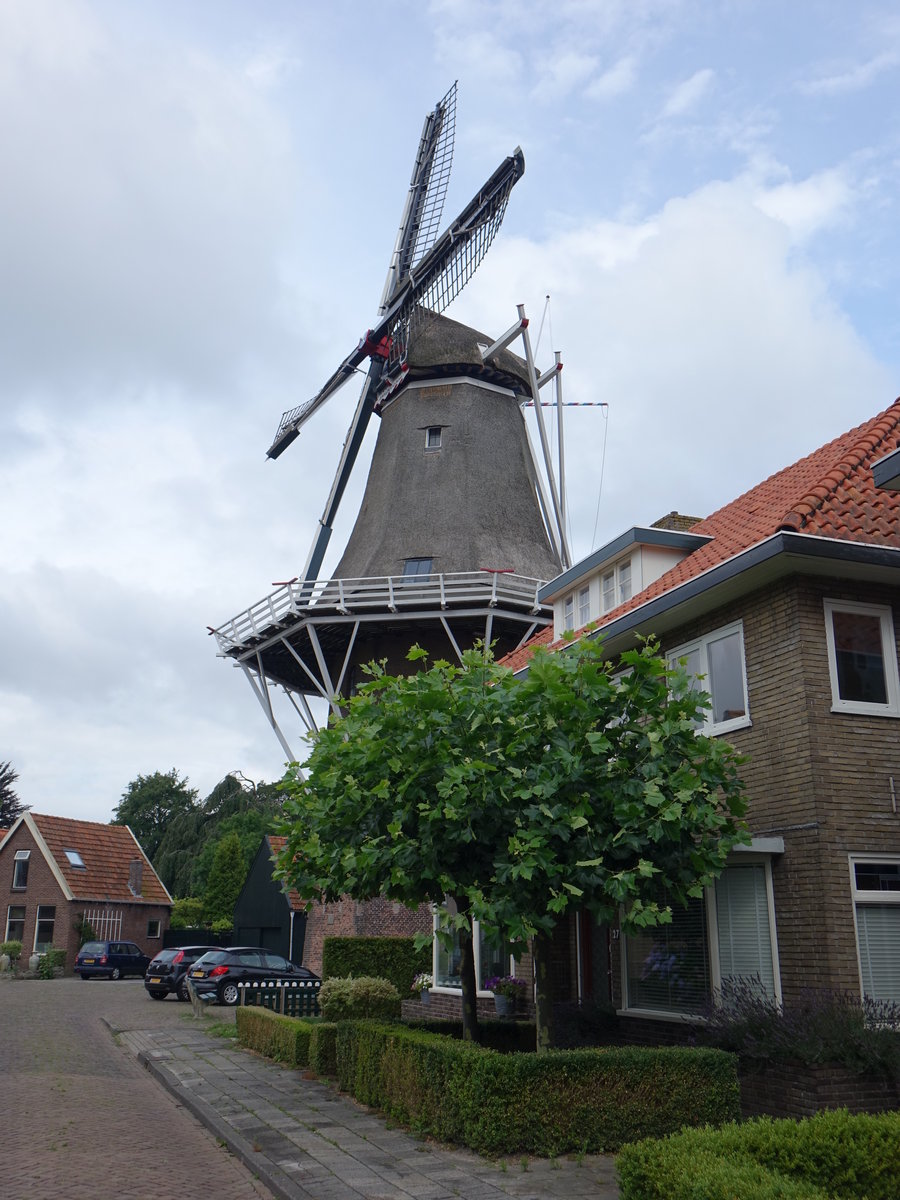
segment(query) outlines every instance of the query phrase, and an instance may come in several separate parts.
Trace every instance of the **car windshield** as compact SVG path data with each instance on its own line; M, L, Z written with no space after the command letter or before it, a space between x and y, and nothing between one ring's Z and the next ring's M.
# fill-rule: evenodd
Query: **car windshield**
M83 955L90 956L101 955L106 953L106 943L98 942L88 942L83 945L79 953Z
M154 957L153 961L157 963L162 962L171 962L179 951L176 949L167 949L158 952Z

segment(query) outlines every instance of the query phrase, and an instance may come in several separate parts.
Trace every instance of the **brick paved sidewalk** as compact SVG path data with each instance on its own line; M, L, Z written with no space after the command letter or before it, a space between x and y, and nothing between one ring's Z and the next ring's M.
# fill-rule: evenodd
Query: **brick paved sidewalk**
M511 1196L526 1200L618 1200L613 1160L605 1156L587 1156L550 1161L524 1158L498 1162L416 1138L342 1096L327 1085L259 1057L228 1040L211 1037L202 1027L183 1022L160 1029L123 1031L121 1040L168 1090L195 1115L282 1200L498 1200Z

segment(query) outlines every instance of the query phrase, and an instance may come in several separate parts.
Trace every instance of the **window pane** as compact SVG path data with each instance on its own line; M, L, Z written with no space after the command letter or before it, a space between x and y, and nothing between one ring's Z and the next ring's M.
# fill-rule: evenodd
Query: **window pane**
M863 994L875 1000L900 1002L900 905L857 905L857 919Z
M495 976L504 976L509 974L509 951L499 939L489 940L482 935L480 950L480 973L478 983L482 989L486 980Z
M415 558L405 560L404 566L403 575L407 577L412 576L427 575L431 573L433 561L431 558Z
M38 911L37 925L34 949L36 953L44 953L52 944L55 919L55 906L39 906Z
M855 868L856 889L867 891L900 891L900 864L894 863L868 863L856 862Z
M602 607L604 612L611 610L615 605L615 572L609 572L603 575L602 582Z
M774 999L776 994L767 895L765 867L759 864L727 868L716 882L716 900L718 945L722 982L758 978L766 994Z
M740 633L736 631L726 636L708 642L709 689L712 699L712 722L719 723L747 715L744 694Z
M687 908L674 908L672 923L625 936L628 1007L682 1013L695 1013L701 1011L709 995L709 981L705 907L702 901L692 899Z
M566 629L570 630L574 628L574 595L570 595L565 598L564 605L564 621Z
M25 912L25 906L8 906L8 912L6 936L5 940L10 940L22 942L24 938Z
M881 619L877 615L833 610L832 616L839 695L842 700L883 704L887 702L887 693L881 635Z
M14 864L13 889L25 889L27 885L28 870L29 864L28 859L18 859Z
M448 949L438 941L437 946L437 960L435 978L436 985L454 988L461 988L461 952L459 931L454 930L452 934L452 947Z
M584 625L590 620L590 592L588 588L582 588L579 593L579 625Z
M619 593L618 598L620 604L631 598L632 593L631 570L631 561L626 561L620 565L618 569L619 583Z

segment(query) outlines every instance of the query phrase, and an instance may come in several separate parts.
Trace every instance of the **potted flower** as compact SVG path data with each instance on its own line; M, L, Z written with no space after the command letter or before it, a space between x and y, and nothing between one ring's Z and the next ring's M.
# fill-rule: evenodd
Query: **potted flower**
M411 990L419 1001L424 1004L430 1003L430 989L433 984L433 978L431 974L426 972L420 972L415 976L411 985Z
M495 1008L499 1016L514 1015L520 1000L524 996L527 986L526 981L512 976L504 976L502 977L492 977L485 982L485 988L494 994Z

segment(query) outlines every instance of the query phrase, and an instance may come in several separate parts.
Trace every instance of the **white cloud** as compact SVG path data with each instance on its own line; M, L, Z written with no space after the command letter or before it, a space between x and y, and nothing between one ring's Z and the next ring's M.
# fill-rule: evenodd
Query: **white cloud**
M806 95L813 96L834 96L861 91L869 87L884 74L895 69L900 63L900 55L893 51L880 54L848 69L802 82L797 85L797 90Z
M668 120L684 116L694 110L710 90L715 79L715 72L709 68L699 70L672 90L661 112L661 120Z
M574 50L552 55L548 60L540 63L538 84L534 87L534 96L541 101L555 101L580 88L583 83L593 72L597 65L597 58Z
M619 60L611 67L587 86L584 93L587 98L593 100L604 100L612 98L630 91L635 84L637 72L635 58L631 56L625 56Z
M796 240L805 240L824 228L832 225L844 216L854 199L854 193L842 169L836 168L820 172L797 183L787 182L757 192L756 203L762 212L786 225Z

